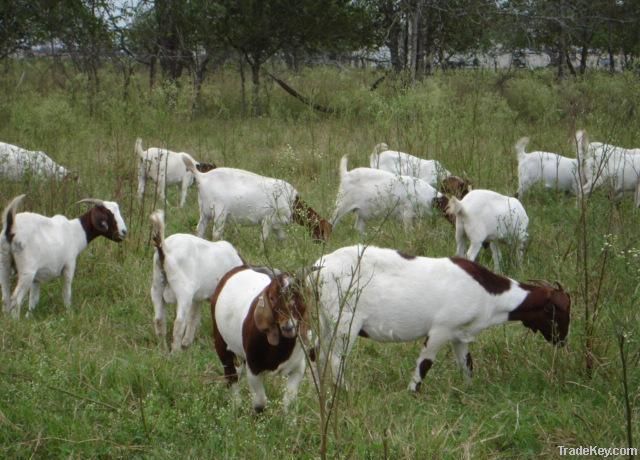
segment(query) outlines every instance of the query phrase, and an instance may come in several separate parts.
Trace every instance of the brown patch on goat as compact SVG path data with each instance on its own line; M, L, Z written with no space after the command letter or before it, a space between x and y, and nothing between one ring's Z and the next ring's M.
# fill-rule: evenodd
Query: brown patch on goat
M510 289L512 283L510 279L504 277L496 274L476 263L460 257L451 257L450 260L465 271L475 280L489 293L495 295L500 294Z
M397 253L403 258L407 260L412 260L416 258L416 256L411 254L406 253L402 251L398 250Z
M205 173L217 168L217 166L213 163L203 163L201 162L195 165L195 166L198 171L202 173Z
M570 310L571 300L569 295L560 286L556 287L520 283L522 289L529 291L529 293L518 307L509 312L508 319L514 321L521 321L525 327L531 329L534 333L540 331L546 340L556 345L563 345L568 333L570 318Z
M294 280L283 290L284 279L290 275L282 274L275 278L252 303L242 326L242 339L248 366L252 373L256 375L267 370L272 371L276 370L280 364L289 359L297 341L297 333L290 337L284 336L282 326L292 317L300 324L305 320L306 308L301 292ZM269 339L269 330L261 330L254 318L261 296L264 296L265 308L270 309L273 324L269 326L275 327L279 335L278 345L273 345Z
M228 279L240 271L248 269L248 266L237 266L226 273L219 282L211 298L211 313L213 328L214 345L217 353L223 365L224 375L227 381L228 386L238 381L238 377L235 365L235 354L229 350L217 327L215 320L215 308L219 296Z
M310 207L302 200L297 195L294 200L292 218L294 222L311 230L314 240L319 241L327 241L332 233L332 225L327 220L322 218L317 212Z
M110 210L103 206L97 205L92 208L84 214L79 217L80 222L87 238L87 243L89 243L98 236L103 236L113 241L119 242L123 239L120 237L118 227L114 216Z
M440 186L440 193L447 195L452 195L461 200L471 189L469 181L457 176L449 176L441 181Z

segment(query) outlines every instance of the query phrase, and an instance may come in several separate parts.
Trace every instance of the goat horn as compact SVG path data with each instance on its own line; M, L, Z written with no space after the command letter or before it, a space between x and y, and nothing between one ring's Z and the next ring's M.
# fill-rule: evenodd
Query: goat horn
M85 203L94 205L98 206L102 206L104 205L104 201L99 199L91 198L86 198L77 202L76 204Z
M535 279L531 279L527 282L541 286L549 288L553 288L553 287L549 282L545 280Z

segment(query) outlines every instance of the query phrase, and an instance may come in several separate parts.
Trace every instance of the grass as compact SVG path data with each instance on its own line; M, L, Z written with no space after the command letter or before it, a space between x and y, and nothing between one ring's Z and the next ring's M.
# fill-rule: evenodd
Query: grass
M79 215L84 208L74 202L88 196L118 200L131 234L122 245L97 239L79 257L70 312L63 309L60 280L44 285L34 318L16 321L0 316L0 455L6 458L42 457L259 458L310 458L319 456L320 430L318 399L308 378L290 415L284 415L279 404L282 391L280 377L267 378L268 409L262 416L253 415L245 382L242 403L234 407L222 379L222 369L211 343L211 320L207 310L193 348L173 357L159 351L152 324L153 310L149 295L152 251L148 243L153 198L149 190L142 204L135 199L136 181L135 137L141 136L146 144L191 152L196 158L292 181L307 202L324 215L331 214L337 188L339 157L348 153L350 167L367 165L372 147L379 142L441 161L450 171L468 176L476 186L512 195L518 184L513 142L525 134L533 139L529 148L574 155L570 138L577 127L586 128L593 139L637 147L640 81L632 75L589 75L583 80L557 83L548 73L517 73L503 82L493 72L440 73L409 89L390 81L371 93L366 83L376 79L373 71L314 68L286 78L324 104L340 108L339 116L316 115L275 87L267 86L268 115L258 118L240 117L239 80L231 68L212 77L203 90L204 104L197 116L191 117L189 86L185 81L170 111L163 87L148 91L143 73L134 80L131 99L123 102L116 77L107 72L91 118L81 75L67 81L63 89L50 83L42 63L26 61L7 65L0 79L0 140L47 153L79 174L81 182L54 184L31 179L18 183L0 182L1 206L18 193L28 193L24 208L46 214ZM625 446L627 441L624 398L616 330L625 332L634 439L638 439L640 387L638 332L638 212L629 198L614 206L603 192L596 193L587 206L588 279L592 281L586 297L582 293L585 266L578 262L580 211L571 197L538 188L522 199L530 218L531 242L522 267L516 267L505 248L505 273L517 279L558 279L573 296L572 321L568 346L557 350L518 324L486 330L471 347L475 370L473 384L465 386L450 349L442 349L418 396L406 391L421 343L379 344L361 338L347 362L348 391L340 393L337 411L330 424L328 456L346 458L557 458L559 445ZM286 242L268 241L266 254L259 244L260 228L228 225L225 235L250 262L294 270L315 260L324 249L313 243L302 228L289 227ZM436 216L421 221L409 235L395 222L370 227L368 242L426 256L451 256L455 250L453 228ZM184 210L176 207L180 193L175 187L168 192L167 234L194 231L198 218L195 189L191 189ZM604 292L593 341L594 369L586 372L584 306L592 303L599 278ZM335 230L325 252L360 241L347 218ZM492 266L488 250L478 260Z

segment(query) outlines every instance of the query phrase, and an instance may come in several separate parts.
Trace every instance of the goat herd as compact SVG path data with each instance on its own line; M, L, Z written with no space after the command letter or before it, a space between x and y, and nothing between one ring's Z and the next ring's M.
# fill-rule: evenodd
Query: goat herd
M346 155L339 164L340 184L334 213L329 223L303 201L291 183L246 171L197 162L191 155L155 148L144 149L139 138L134 145L139 159L138 194L143 195L147 178L156 182L159 198L164 198L165 186L181 183L180 207L185 204L187 189L194 179L198 186L200 215L196 236L182 233L164 237L164 213L156 210L151 216L154 253L151 298L155 309L154 328L162 347L166 347L165 303L177 303L171 350L179 351L193 342L201 317L200 301L211 300L215 347L224 368L224 375L236 394L239 375L246 370L256 412L264 408L267 400L262 382L263 371L280 371L287 375L284 407L294 399L306 368L307 355L317 360L316 370L329 364L336 384L341 384L344 360L359 335L381 342L402 342L426 338L408 388L417 392L440 347L451 341L459 367L467 379L472 376L472 360L467 346L483 329L509 321L518 321L553 344L563 345L569 330L571 299L558 283L537 282L522 283L495 273L472 261L485 243L491 248L495 271L500 271L499 240L515 243L520 261L528 238L528 216L519 200L487 190L472 190L467 181L451 174L438 162L390 150L386 144L377 145L370 158L370 168L348 169ZM24 194L11 200L4 210L0 247L0 278L4 312L18 319L24 298L29 292L29 313L38 304L40 283L63 275L63 302L68 308L71 303L71 286L79 253L98 235L120 243L128 233L117 203L93 199L81 200L93 207L76 219L17 211ZM273 230L279 239L285 238L283 227L293 221L309 228L314 239L326 241L339 220L348 213L356 213L356 229L362 234L371 218L396 218L409 230L414 219L436 207L454 225L458 256L447 258L416 257L391 249L360 245L345 247L325 255L295 274L248 264L230 242L220 241L226 220L261 225L263 243ZM603 143L589 143L583 130L576 133L577 159L546 152L525 153L528 138L519 139L515 147L519 165L519 198L535 183L582 196L603 184L611 184L617 194L632 190L639 204L640 149L628 150ZM61 179L71 174L42 152L32 152L0 142L0 178L18 180L27 175ZM311 299L319 320L318 335L309 331ZM213 242L203 239L209 222L213 220ZM18 284L11 293L11 276L15 270Z

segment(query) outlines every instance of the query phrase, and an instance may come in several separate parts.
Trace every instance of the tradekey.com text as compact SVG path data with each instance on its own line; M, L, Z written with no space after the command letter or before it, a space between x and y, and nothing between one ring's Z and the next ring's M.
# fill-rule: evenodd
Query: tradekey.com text
M625 456L634 456L638 455L638 448L632 447L610 447L588 446L569 447L565 446L558 446L560 456L595 456L603 458Z

